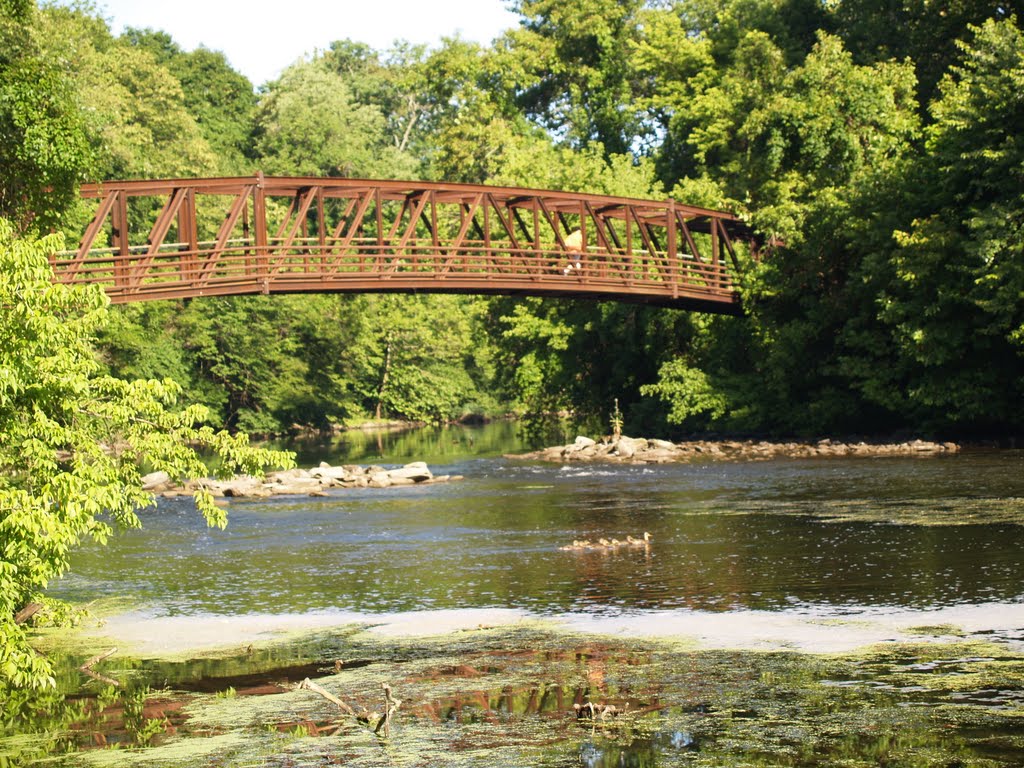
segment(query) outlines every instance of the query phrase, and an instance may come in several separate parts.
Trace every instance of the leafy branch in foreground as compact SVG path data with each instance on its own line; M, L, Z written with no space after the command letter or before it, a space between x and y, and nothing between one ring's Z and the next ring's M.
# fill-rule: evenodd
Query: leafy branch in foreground
M207 411L198 405L176 410L180 387L172 381L122 381L104 374L91 346L93 335L106 319L108 301L99 288L54 285L47 255L62 246L56 235L41 239L17 238L10 223L0 218L0 384L0 686L43 686L52 683L48 664L30 649L23 627L14 619L18 609L39 597L50 581L67 571L71 550L86 538L105 543L111 532L111 522L128 527L139 527L138 509L154 504L151 496L142 489L141 477L143 470L162 470L178 480L205 477L209 472L196 450L213 451L221 460L219 473L260 473L265 466L292 466L291 454L252 448L245 435L233 435L203 426ZM208 493L198 491L195 502L209 524L224 527L227 518Z

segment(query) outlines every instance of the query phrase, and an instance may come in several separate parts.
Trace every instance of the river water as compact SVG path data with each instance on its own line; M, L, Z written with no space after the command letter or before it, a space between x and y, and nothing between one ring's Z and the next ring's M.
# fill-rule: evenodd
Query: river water
M157 509L143 512L143 529L121 533L107 546L83 550L59 592L72 600L128 594L145 599L159 615L286 613L335 610L373 613L450 608L516 608L540 615L641 613L645 611L826 610L861 608L936 608L1018 600L1024 591L1024 452L977 452L948 457L790 460L642 465L525 463L501 458L501 452L517 448L514 424L498 424L482 430L447 429L419 435L395 435L381 447L360 446L359 462L392 465L425 456L436 474L462 474L466 480L440 485L339 491L322 498L284 497L230 504L227 530L208 530L189 501L162 501ZM576 539L641 537L649 531L652 546L577 552L559 550ZM300 446L300 464L351 462L353 450L344 445Z
M695 648L693 665L710 664L721 676L722 654L739 654L728 669L752 666L751 680L800 679L813 657L815 690L845 690L856 682L868 691L930 690L921 707L958 707L956 686L907 685L894 680L912 664L966 664L957 649L931 656L894 650L867 673L860 657L841 670L820 670L824 654L854 654L880 643L899 649L923 642L989 643L979 664L1000 663L1004 677L971 690L1003 692L971 714L955 747L938 735L921 752L952 766L1024 764L1011 718L1020 713L1016 662L1024 649L1024 451L976 451L937 457L836 458L643 465L587 464L553 465L506 459L501 455L523 449L514 424L499 423L480 428L447 428L295 445L301 467L320 462L394 465L425 459L436 474L459 474L465 480L425 486L333 491L327 496L231 502L227 530L209 530L188 502L169 499L142 513L143 529L118 533L106 547L86 547L74 557L72 571L53 591L71 601L130 596L138 605L127 616L110 618L112 629L155 651L201 643L212 619L220 641L238 628L313 627L362 622L377 625L381 638L442 628L540 619L586 637L613 638L632 649L658 638ZM573 741L569 755L517 757L520 765L695 765L695 718L722 707L693 702L677 709L684 726L651 728L633 749L619 737ZM704 735L706 764L740 755L752 765L826 765L822 756L793 758L790 746L709 749L727 742ZM578 551L560 549L575 540L640 538L647 531L650 544ZM857 705L858 712L903 712L917 692ZM880 759L873 745L843 753L844 765L919 764ZM822 722L825 716L806 703L792 722ZM973 714L999 714L980 727ZM969 666L956 674L994 673ZM777 738L758 731L750 743Z

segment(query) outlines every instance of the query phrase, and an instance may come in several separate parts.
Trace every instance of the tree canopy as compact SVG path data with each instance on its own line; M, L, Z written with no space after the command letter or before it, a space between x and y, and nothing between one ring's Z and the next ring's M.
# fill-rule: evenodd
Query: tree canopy
M0 129L9 158L0 171L0 207L15 222L52 221L68 208L78 179L254 172L439 179L664 197L734 210L783 247L742 274L746 318L709 318L539 301L351 298L218 300L173 308L121 308L101 335L101 358L112 374L171 375L190 399L210 406L215 423L269 432L372 416L447 419L485 402L493 409L570 411L601 423L615 395L626 405L627 425L791 432L910 428L953 431L1019 429L1020 332L1018 95L1021 38L1013 5L964 2L934 14L926 7L845 0L825 5L798 0L559 0L517 0L520 23L486 47L451 37L432 49L399 42L387 51L341 37L255 90L217 51L186 51L160 30L129 30L118 37L87 7L45 7L9 0L5 7ZM414 317L418 327L445 329L436 339L449 353L407 359L422 394L386 397L380 381L399 382L399 338L429 338L407 328ZM608 339L609 369L598 374L582 352L597 338ZM432 381L459 382L440 408ZM631 326L647 341L615 354ZM453 311L465 322L444 324Z

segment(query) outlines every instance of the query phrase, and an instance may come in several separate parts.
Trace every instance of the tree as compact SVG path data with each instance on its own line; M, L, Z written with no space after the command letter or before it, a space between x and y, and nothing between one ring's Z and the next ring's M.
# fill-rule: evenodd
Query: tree
M946 0L938 6L926 0L842 0L830 8L835 33L840 36L860 64L868 64L889 60L913 62L918 82L918 94L922 117L928 118L927 106L938 95L938 85L951 67L956 65L961 53L958 42L969 36L971 27L981 25L988 19L1003 20L1021 12L1020 3L1013 0Z
M104 20L80 8L49 6L39 14L40 44L48 60L62 63L84 117L85 132L96 160L91 169L96 178L157 178L201 176L215 172L218 162L186 106L181 84L151 52L114 38Z
M384 295L366 298L365 311L371 320L372 342L365 351L376 375L364 385L365 410L377 418L399 418L418 421L441 422L459 418L473 406L490 405L489 398L482 394L472 374L481 370L480 358L487 353L474 343L473 326L478 324L483 301L456 296L406 296Z
M865 257L862 281L877 290L872 316L878 324L850 327L846 365L853 380L875 402L884 401L912 416L915 422L945 428L1019 429L1023 424L1019 408L1024 378L1024 207L1024 143L1014 127L1024 122L1024 36L1014 20L990 21L972 30L974 39L960 44L962 62L941 81L926 135L925 153L905 175L896 207L903 215L885 243Z
M574 146L585 146L593 142L601 143L609 153L627 153L644 130L632 103L635 90L630 55L638 29L638 14L645 4L643 0L517 0L514 7L523 17L522 29L509 32L509 41L527 76L520 86L518 101L527 114L536 118L545 129L568 140Z
M330 71L323 60L297 63L286 70L278 80L271 84L260 102L257 115L256 151L266 172L274 174L315 175L354 177L391 177L406 178L414 174L415 161L387 142L385 118L379 106L359 103L340 75Z
M180 82L185 108L195 120L202 135L216 155L219 173L243 175L252 171L249 158L257 99L250 81L231 67L224 54L201 46L190 52L185 52L165 33L152 30L127 29L121 38L133 46L149 51L160 65L166 67Z
M40 46L36 30L37 12L32 0L0 0L0 216L6 217L22 230L32 225L44 230L56 224L61 214L74 198L79 183L90 167L92 158L86 138L85 125L72 84L58 63L60 59L48 55Z
M18 240L10 223L0 219L0 377L0 674L0 687L45 686L52 682L46 662L30 650L23 627L15 621L15 613L29 601L38 600L50 581L67 570L70 551L85 538L104 542L115 525L137 527L140 523L136 510L154 503L140 483L142 468L165 471L178 480L204 477L208 472L195 449L214 450L225 462L222 471L259 472L264 465L289 465L290 455L251 448L245 435L230 435L201 425L208 415L201 406L175 410L180 389L171 380L127 381L103 375L91 345L92 336L106 319L107 300L99 288L55 285L47 256L62 245L58 236ZM195 495L197 506L210 524L223 527L227 518L208 493L200 490Z

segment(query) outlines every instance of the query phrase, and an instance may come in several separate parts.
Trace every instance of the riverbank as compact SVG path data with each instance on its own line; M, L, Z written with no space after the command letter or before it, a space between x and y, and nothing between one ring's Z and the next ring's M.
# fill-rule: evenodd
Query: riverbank
M166 472L156 472L142 478L144 490L164 498L172 498L191 495L199 488L207 489L215 498L260 498L285 495L298 496L323 496L331 489L366 488L383 488L408 485L426 485L461 480L461 475L434 475L425 462L411 462L397 468L388 469L375 465L367 466L348 464L335 467L323 461L318 467L307 469L301 468L272 472L261 478L244 475L221 481L209 478L180 485L173 484Z
M666 440L632 437L604 438L600 441L580 435L572 444L550 447L524 454L508 455L510 459L539 460L553 462L576 462L597 461L627 463L664 463L681 461L704 460L748 461L781 458L839 457L918 456L954 454L960 452L960 445L952 442L933 442L916 439L902 442L848 442L826 439L810 442L771 442L762 440L690 441L675 443Z

